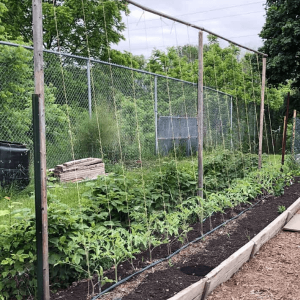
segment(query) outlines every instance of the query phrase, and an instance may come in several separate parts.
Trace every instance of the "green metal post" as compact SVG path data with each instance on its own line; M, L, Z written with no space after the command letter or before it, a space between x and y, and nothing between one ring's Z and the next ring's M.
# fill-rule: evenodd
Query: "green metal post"
M35 201L36 223L36 237L37 259L37 299L44 299L43 292L43 247L42 224L42 216L41 193L41 180L40 149L40 139L39 112L39 97L37 94L33 94L32 97L33 124L34 150L34 170L35 192Z

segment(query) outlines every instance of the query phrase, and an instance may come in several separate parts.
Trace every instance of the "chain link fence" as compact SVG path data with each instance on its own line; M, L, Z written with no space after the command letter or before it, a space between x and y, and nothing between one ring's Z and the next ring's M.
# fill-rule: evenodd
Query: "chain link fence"
M298 163L300 163L300 119L296 117L295 122L295 135L296 136L292 137L291 150L292 154L294 154L295 161Z
M143 159L158 154L166 155L171 151L183 150L187 155L197 151L197 84L95 60L44 50L45 97L46 112L47 164L49 168L67 161L87 157L103 157L113 162L121 160L126 161ZM34 91L33 60L33 49L1 42L0 47L1 56L0 63L1 108L0 113L0 140L23 143L32 149L33 140L31 104L31 97ZM204 149L208 151L220 147L233 150L254 151L257 140L257 117L253 105L238 104L230 95L205 87L204 92Z

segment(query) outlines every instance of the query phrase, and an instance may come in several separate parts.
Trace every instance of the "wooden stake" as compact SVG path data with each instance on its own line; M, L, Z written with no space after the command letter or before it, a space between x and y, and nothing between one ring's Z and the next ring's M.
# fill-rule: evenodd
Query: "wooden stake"
M198 190L197 195L203 198L203 33L201 30L199 33L199 53L198 57L199 63L198 86L198 115L197 119L198 123Z
M286 140L287 126L289 110L289 104L290 96L290 92L288 92L287 101L286 111L286 115L284 121L284 129L283 134L282 151L282 166L284 165L285 152L286 146ZM283 171L283 170L281 167L281 171Z
M286 116L284 116L283 125L282 140L282 148L283 150L284 138L285 127L286 121Z
M262 144L263 134L264 116L264 102L265 90L266 72L266 57L263 57L263 62L262 79L261 96L260 115L260 120L259 139L259 144L258 163L258 169L261 169L262 165Z
M295 138L296 122L297 112L295 109L293 112L293 127L292 142L292 156L294 160L295 156L294 157L295 153L294 149L295 143Z
M40 195L35 195L41 200L40 211L35 212L41 215L42 229L42 252L43 274L43 300L50 300L49 281L48 249L48 229L47 206L47 190L46 167L46 146L45 123L45 114L44 91L44 82L43 59L43 42L42 13L42 0L32 0L33 30L34 56L34 67L35 89L35 94L38 95L39 108L39 129L40 151Z

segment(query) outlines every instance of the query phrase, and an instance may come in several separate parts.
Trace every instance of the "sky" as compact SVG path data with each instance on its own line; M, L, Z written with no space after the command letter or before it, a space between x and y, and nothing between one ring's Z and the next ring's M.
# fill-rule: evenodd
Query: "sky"
M152 9L202 27L215 33L230 39L238 43L256 50L262 45L262 39L258 36L265 22L265 11L264 7L265 1L257 0L164 0L133 0L136 2ZM131 12L129 16L123 15L123 21L127 27L124 32L125 40L112 47L122 51L129 51L136 55L144 55L146 58L150 56L154 48L164 50L168 47L189 44L197 45L198 41L198 32L197 30L175 22L144 11L136 6L128 5ZM229 44L220 40L220 45L224 47ZM207 42L207 34L204 34L204 43Z

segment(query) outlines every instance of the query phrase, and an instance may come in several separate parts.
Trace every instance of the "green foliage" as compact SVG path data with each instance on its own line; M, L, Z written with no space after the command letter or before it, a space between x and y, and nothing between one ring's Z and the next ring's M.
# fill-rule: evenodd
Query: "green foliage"
M267 76L269 83L277 85L281 83L285 84L287 80L292 80L292 86L295 87L300 88L300 81L299 79L300 67L298 63L299 58L300 38L300 25L298 13L300 9L300 2L296 0L285 0L281 1L271 0L267 0L266 5L266 22L263 27L260 35L264 42L264 46L260 49L268 55L267 72Z
M204 74L204 85L229 94L234 96L239 101L253 102L260 103L261 83L260 74L257 67L256 56L248 53L242 56L239 48L233 45L223 48L219 44L218 40L214 36L210 36L210 41L208 45L204 45L204 49L203 58L205 67ZM170 47L166 52L159 50L154 50L146 68L152 72L196 83L198 79L198 70L197 47L189 45L181 47ZM270 88L266 91L270 107L277 110L282 104L282 100L280 89Z
M32 52L20 47L17 48L5 46L0 46L0 64L7 66L2 69L3 80L1 85L0 100L0 117L1 121L0 128L0 140L5 140L24 143L32 147L32 95L34 92L34 83L32 75L33 67L31 66L32 56ZM56 127L51 126L51 130L46 130L47 144L54 144L66 137L65 129L68 119L65 105L59 105L55 103L55 95L56 90L51 84L45 87L45 103L47 112L46 117L46 128L51 124L56 124Z
M95 111L90 118L88 112L82 113L76 125L74 130L75 142L74 148L80 153L82 157L92 156L98 156L102 157L103 152L108 156L112 155L117 149L116 148L118 144L118 132L113 112L104 104L101 106L96 107Z
M279 207L278 205L278 213L280 214L284 212L285 210L286 212L286 207L284 205L280 205Z
M230 185L225 185L218 191L210 190L204 198L197 197L195 175L190 162L185 163L170 161L162 165L157 175L155 167L152 172L145 175L145 186L140 179L141 173L136 171L127 172L123 174L112 174L99 178L95 181L86 183L86 189L79 199L80 206L71 207L58 201L62 194L63 188L59 186L48 193L49 245L50 280L52 289L60 288L82 277L91 280L94 274L99 274L99 285L109 281L103 274L103 270L114 266L115 273L114 280L119 281L117 267L122 261L133 258L136 253L148 249L151 257L154 248L163 243L167 243L170 251L173 243L178 240L184 243L191 224L197 218L202 220L215 212L247 202L255 198L265 190L276 194L278 182L285 185L290 183L292 173L285 167L284 172L279 174L276 168L271 163L259 172L251 168L251 157L249 157L247 176L242 172L235 174L242 177L233 176L230 180ZM35 220L29 209L20 209L16 207L0 210L0 216L9 217L14 221L0 225L0 272L1 276L0 289L3 299L21 299L26 295L35 295L36 287L35 267L36 262L35 235ZM211 176L221 174L218 179L226 176L226 165L222 163L229 153L225 153L214 161L217 168L213 168L213 158L206 166L206 174ZM237 164L241 157L236 156L230 163ZM218 185L212 185L212 189Z
M4 0L0 2L0 34L2 34L5 30L5 26L2 25L4 25L2 21L2 18L3 14L7 12L7 8L5 4L6 0Z
M44 45L46 49L56 49L60 46L61 50L70 53L85 56L91 56L97 58L108 59L108 50L112 44L118 43L124 36L120 33L126 28L122 21L121 12L128 12L127 5L122 1L110 1L106 0L100 1L83 1L83 8L81 1L73 0L55 1L47 0L43 2L43 13ZM20 36L27 42L32 42L32 0L21 1L15 0L6 0L7 11L4 11L2 18L7 34L14 39ZM59 44L58 43L55 20L57 21ZM83 18L85 23L84 28L82 25ZM54 5L55 7L55 17L54 14Z

